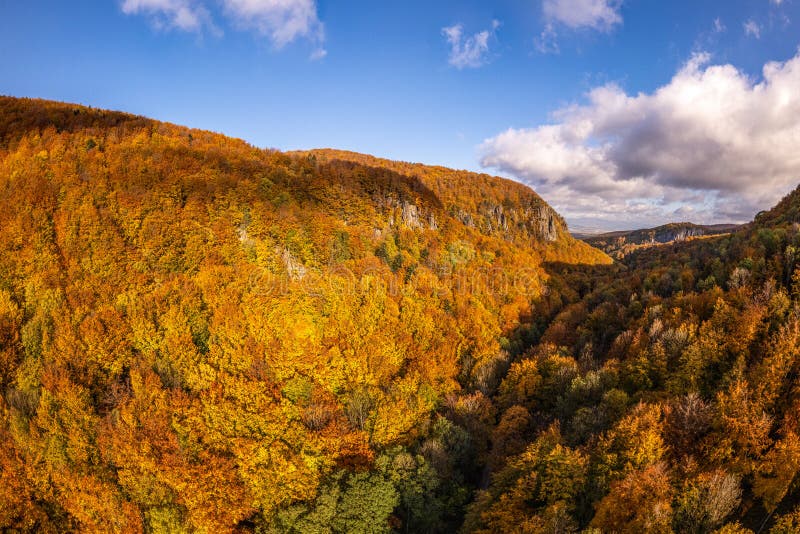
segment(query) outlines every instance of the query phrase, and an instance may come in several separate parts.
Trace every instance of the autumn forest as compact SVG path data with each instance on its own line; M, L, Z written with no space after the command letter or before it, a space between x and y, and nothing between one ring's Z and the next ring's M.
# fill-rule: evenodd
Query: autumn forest
M332 150L285 152L257 148L243 141L122 113L40 100L0 97L0 530L12 532L285 533L797 533L800 525L800 189L732 233L633 250L617 260L571 236L562 217L530 188L507 179Z

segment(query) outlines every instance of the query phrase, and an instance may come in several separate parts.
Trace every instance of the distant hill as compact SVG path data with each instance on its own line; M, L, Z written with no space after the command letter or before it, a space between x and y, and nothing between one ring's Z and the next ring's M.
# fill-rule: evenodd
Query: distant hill
M661 245L700 237L724 234L732 232L742 227L742 225L731 224L699 225L688 222L665 224L656 228L612 232L593 235L579 234L572 234L576 237L605 252L616 259L621 259L632 252L643 247Z

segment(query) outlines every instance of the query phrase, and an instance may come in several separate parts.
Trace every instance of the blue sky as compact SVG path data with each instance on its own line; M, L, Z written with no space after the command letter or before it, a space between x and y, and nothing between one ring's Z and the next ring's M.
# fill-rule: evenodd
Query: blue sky
M392 158L496 173L527 182L566 216L572 227L625 228L687 219L699 222L743 221L770 205L800 181L800 125L785 119L800 111L800 0L653 1L649 0L579 0L378 2L313 0L123 0L67 1L0 2L0 93L60 100L126 111L239 137L259 146L286 149L336 147ZM778 62L777 75L765 77L763 69L770 62Z

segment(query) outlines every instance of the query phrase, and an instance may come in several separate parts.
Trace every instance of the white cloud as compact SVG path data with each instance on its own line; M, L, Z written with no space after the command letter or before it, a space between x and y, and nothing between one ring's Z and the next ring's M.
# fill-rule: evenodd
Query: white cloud
M548 53L558 54L560 50L557 37L557 33L552 23L547 23L539 37L534 39L534 45L539 52L543 54L550 54Z
M449 58L448 59L449 64L459 69L480 67L486 63L489 50L489 39L501 24L496 20L492 22L492 29L479 32L471 36L464 36L463 29L463 25L459 24L449 27L442 28L442 33L450 46Z
M744 31L746 36L752 36L760 40L761 34L761 27L758 23L751 19L743 24Z
M300 37L308 38L319 45L324 41L324 27L318 18L316 0L222 0L226 13L233 18L238 25L256 30L260 34L267 36L276 47L280 48ZM319 57L324 56L324 51L320 47L314 54Z
M556 21L563 24L572 29L585 28L590 28L601 31L608 31L616 25L622 23L622 18L619 12L621 5L621 0L544 0L542 5L545 18L550 22Z
M280 48L299 38L305 38L314 43L315 49L311 56L312 59L320 59L326 55L323 45L324 39L324 26L318 18L316 0L217 0L226 15L240 28L251 29L268 38L276 48ZM197 32L207 28L218 34L207 6L208 0L122 0L122 11L128 15L141 14L149 16L157 28L165 27Z
M142 14L150 16L157 28L175 28L186 31L200 31L204 25L210 25L210 19L207 9L191 0L124 0L122 4L122 11L126 14Z
M573 30L587 28L603 32L609 32L617 25L623 22L620 10L623 0L543 0L542 7L545 25L539 37L534 38L534 45L537 51L544 54L561 52L558 42L559 29L566 27Z
M713 22L713 29L714 33L721 33L725 32L727 28L726 27L719 17L717 17Z
M772 62L764 66L762 80L755 81L731 65L710 65L708 54L696 54L675 75L670 82L649 94L630 95L612 83L589 91L587 104L566 107L553 114L554 123L527 129L511 129L481 144L482 164L510 174L531 185L573 221L617 221L625 217L640 224L666 222L693 209L697 222L749 220L755 212L771 206L800 181L800 53L784 63Z

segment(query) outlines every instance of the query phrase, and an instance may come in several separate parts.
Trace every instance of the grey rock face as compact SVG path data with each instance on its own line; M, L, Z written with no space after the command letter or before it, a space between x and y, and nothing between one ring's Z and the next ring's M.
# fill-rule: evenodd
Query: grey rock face
M297 259L292 255L288 249L281 247L276 247L275 251L280 257L290 279L294 281L302 280L306 275L307 271L305 266Z
M501 234L510 239L515 235L523 234L538 240L552 242L558 240L558 229L562 224L557 214L546 204L531 200L527 205L511 207L504 205L485 202L474 213L461 207L453 206L449 212L453 217L469 228L475 228L486 234ZM431 209L422 207L408 200L387 196L378 200L385 209L390 210L387 219L390 228L400 224L411 229L424 229L439 230L439 222Z
M402 213L401 217L404 224L410 228L422 228L422 224L420 220L420 215L418 207L414 204L403 200L401 203Z
M683 228L676 230L667 230L655 232L654 236L652 238L652 242L657 243L668 243L674 241L684 241L691 237L706 235L707 232L700 228L694 227L689 228Z
M405 199L396 199L393 195L388 195L377 200L379 205L384 209L389 210L387 219L389 227L393 227L397 224L401 224L412 229L423 229L427 227L434 230L438 230L438 223L433 212L418 206L414 203ZM395 213L398 208L400 213Z
M498 228L502 228L506 232L508 231L509 227L507 218L504 212L503 206L498 205L493 208L492 213L492 217Z
M457 213L457 218L466 226L473 228L476 226L473 216L469 213L461 209L459 209Z
M520 232L535 239L549 242L556 241L558 237L559 218L555 212L545 204L531 204L526 207L514 208L505 207L498 204L488 204L479 208L477 219L481 223L476 225L476 218L471 214L460 209L456 213L456 217L466 226L480 228L483 233L500 233L509 238Z
M547 206L537 206L526 209L526 212L534 233L538 237L546 241L551 242L556 241L558 237L557 230L557 224L555 212Z

